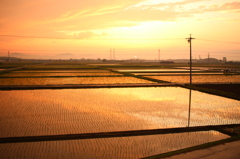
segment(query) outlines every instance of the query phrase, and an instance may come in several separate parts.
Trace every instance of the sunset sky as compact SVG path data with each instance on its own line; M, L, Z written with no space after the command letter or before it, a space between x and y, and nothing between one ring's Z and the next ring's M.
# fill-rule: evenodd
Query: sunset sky
M19 53L26 55L30 58L93 58L110 59L110 49L115 49L115 59L131 59L133 58L153 60L158 59L158 51L160 48L160 59L170 59L189 58L189 45L186 39L191 33L193 38L197 38L192 41L193 58L207 58L209 53L210 57L221 59L226 56L228 60L240 60L240 1L234 0L1 0L0 17L0 56L7 56L9 50L13 57Z

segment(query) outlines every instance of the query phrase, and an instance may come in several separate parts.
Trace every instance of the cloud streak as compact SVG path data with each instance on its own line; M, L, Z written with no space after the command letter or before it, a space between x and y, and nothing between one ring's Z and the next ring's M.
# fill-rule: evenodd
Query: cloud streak
M140 22L159 21L173 21L182 18L186 18L190 17L196 13L220 11L232 11L239 12L240 8L240 2L230 2L219 5L218 4L212 5L203 5L199 6L193 10L188 10L184 9L184 6L192 3L204 1L202 0L192 0L176 2L167 2L149 5L143 5L133 6L143 1L141 0L117 0L113 1L103 0L102 1L96 0L81 1L77 0L60 0L62 1L54 0L31 1L27 0L2 0L2 4L0 14L0 31L9 33L10 34L16 34L16 32L34 30L49 30L48 35L51 31L53 36L57 35L53 31L82 31L84 32L96 29L104 29L112 27L131 26L139 25ZM44 35L44 32L40 33Z
M143 0L116 0L112 1L106 0L90 0L86 1L72 0L40 0L42 1L34 0L1 0L0 21L0 41L3 41L11 46L10 42L16 41L16 45L22 42L21 39L27 39L33 43L36 48L41 44L50 43L46 39L59 39L59 43L63 44L64 43L62 39L76 39L80 40L89 39L100 39L103 37L107 39L131 39L130 33L135 39L139 38L146 39L156 39L167 32L172 36L184 34L189 31L195 35L194 31L203 33L202 28L197 30L196 23L211 23L215 21L221 22L226 21L226 17L221 17L220 11L228 12L239 14L240 8L240 2L236 1L231 2L223 0L219 3L215 0L184 0L176 2L170 1L159 1L159 3L141 3ZM234 19L227 18L228 21L239 23L239 19L234 14ZM133 26L139 26L137 33L131 33L135 31ZM172 24L170 28L166 22L175 22L173 27ZM70 41L66 40L66 45L70 47ZM184 23L187 22L187 25L182 26L178 23ZM120 35L127 30L128 32L123 36ZM204 25L204 26L215 28L215 26ZM216 13L213 17L209 14L216 12ZM75 44L74 48L80 46L80 44ZM118 34L113 31L123 31ZM88 46L88 47L92 46L88 40ZM194 22L195 28L191 26ZM151 28L156 29L151 32ZM57 42L53 44L57 47ZM199 19L204 19L204 21L200 21ZM231 27L233 31L236 28ZM156 22L162 22L164 23L154 23ZM38 40L30 40L32 39L40 39ZM157 27L153 26L157 24Z
M65 31L61 32L64 33L65 37L52 37L36 36L30 36L14 35L0 35L0 37L18 38L26 38L41 39L61 39L59 40L64 39L73 39L77 40L90 38L93 37L101 37L106 35L106 33L98 34L88 31L89 32L84 32L76 33L72 36L65 36L70 33L68 32L63 32Z
M231 2L222 4L207 5L203 5L196 7L198 8L190 11L200 13L207 12L217 12L221 11L234 12L239 12L240 10L240 2Z

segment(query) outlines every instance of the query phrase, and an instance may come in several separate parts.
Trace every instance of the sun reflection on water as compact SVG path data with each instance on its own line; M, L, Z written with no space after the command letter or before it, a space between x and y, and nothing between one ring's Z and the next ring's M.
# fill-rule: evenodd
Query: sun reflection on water
M185 127L188 125L189 97L189 90L178 87L158 87L154 88L116 88L86 89L43 90L6 91L0 91L1 99L0 98L1 108L0 118L5 120L1 120L0 136L37 135L76 133L84 133L97 132L116 131L146 129L153 129L171 127ZM240 123L240 103L239 101L203 93L196 91L192 91L190 122L190 126L227 124ZM65 130L60 128L65 126Z

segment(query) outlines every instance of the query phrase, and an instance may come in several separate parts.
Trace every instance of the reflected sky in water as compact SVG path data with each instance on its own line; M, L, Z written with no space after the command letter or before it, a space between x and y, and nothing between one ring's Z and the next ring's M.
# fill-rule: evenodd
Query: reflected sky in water
M189 76L189 72L176 73L168 72L170 73L166 72L163 72L159 73L133 73L134 75L147 76L162 75L166 76L167 74L167 76L176 75L181 75L179 76L185 75ZM207 72L199 72L201 73L197 72L193 72L194 75L223 75L223 73L219 72L221 73Z
M176 134L154 135L137 136L129 137L108 138L94 139L77 140L57 141L25 143L4 144L0 144L0 158L8 158L12 159L14 158L29 159L33 158L37 159L41 159L45 158L50 159L63 158L80 159L136 159L154 155L167 152L176 150L201 144L214 141L223 139L229 137L214 131L210 131L206 132L196 132Z
M211 83L222 83L226 82L239 83L240 79L240 75L198 75L194 76L193 74L192 78L192 82L195 83L206 83L204 82ZM146 76L146 77L154 79L166 81L170 82L183 83L189 83L190 78L188 77L190 76L175 75L177 76Z
M102 76L117 75L121 75L121 74L110 72L84 72L86 73L82 72L69 72L71 73L65 72L55 72L57 73L51 72L50 73L44 72L46 73L42 72L37 72L39 73L33 72L9 72L11 73L3 74L2 77L34 77L39 76L37 77L46 76L44 77L49 76Z
M157 87L155 88L113 88L91 89L75 89L53 90L34 90L12 91L0 91L0 101L1 105L0 122L0 137L13 136L46 135L77 133L103 132L114 131L152 129L174 127L186 127L188 123L189 93L188 89L177 87ZM191 108L191 122L190 126L203 125L214 125L240 123L240 101L225 98L196 91L192 91Z
M68 77L54 78L50 77L40 78L28 77L14 78L16 77L10 78L0 78L0 85L59 85L70 84L68 85L77 84L114 84L131 83L135 84L136 83L157 83L155 82L154 82L146 80L133 77L106 77L89 77L85 76L87 77Z
M121 69L123 70L118 70L116 71L123 72L177 72L175 71L180 72L189 72L189 70L185 69ZM191 70L194 71L201 71L199 70Z

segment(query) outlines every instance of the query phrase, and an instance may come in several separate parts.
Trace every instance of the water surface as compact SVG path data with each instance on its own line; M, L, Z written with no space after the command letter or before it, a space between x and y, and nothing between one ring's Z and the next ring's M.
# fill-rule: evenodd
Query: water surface
M130 137L108 138L79 140L57 141L42 142L24 143L4 144L0 144L0 158L7 159L7 158L12 159L30 159L32 158L37 159L41 159L45 158L50 159L80 159L78 158L85 159L136 159L159 154L180 149L197 145L222 139L229 137L218 132L212 131L208 132L196 132L176 134L158 135L153 135Z
M91 89L75 89L53 90L34 90L12 91L0 91L0 101L1 105L0 122L0 137L20 136L45 135L102 132L151 129L178 127L185 127L188 125L189 99L190 90L178 87L160 87L158 88L113 88ZM229 124L240 123L240 101L207 94L196 91L191 91L192 96L191 101L191 119L190 126L211 125Z
M155 88L117 88L85 89L45 90L0 91L0 110L0 137L28 136L43 135L51 135L115 131L138 130L177 127L186 127L189 123L190 126L228 124L240 123L240 101L225 98L177 87L157 87ZM226 138L227 136L215 131L208 131L206 132L197 132L173 134L110 138L60 141L37 142L27 143L0 144L0 158L22 159L34 158L38 159L45 158L51 159L60 158L71 158L76 159L80 158L89 159L95 158L102 159L108 158L125 159L133 159L145 157L180 149ZM191 119L188 123L189 97L191 91Z
M240 81L240 75L198 75L194 76L193 74L192 78L192 82L195 83L226 83L224 82L239 83ZM190 81L190 80L189 76L184 76L178 75L180 76L175 75L177 76L146 76L146 77L160 80L169 82L184 83L189 83Z
M162 72L160 73L132 73L135 75L148 76L157 75L168 76L175 75L173 76L177 75L182 76L180 75L185 75L189 76L189 72L175 73L171 72L171 73ZM194 75L223 75L223 73L219 72L220 73L210 72L199 72L201 73L197 72L193 72Z
M123 70L118 70L116 71L123 72L189 72L189 70L183 69L121 69ZM191 70L194 71L201 71L199 70Z
M72 73L64 72L54 72L56 73L52 72L48 73L40 72L11 72L12 73L7 73L3 75L0 76L1 77L36 77L53 76L60 76L58 77L63 76L108 76L112 75L110 76L117 75L122 75L122 74L111 72L79 72L81 73L77 72L70 72Z
M82 72L86 73L93 72L111 72L107 70L93 69L77 69L73 70L75 69L71 69L63 70L65 69L61 70L40 70L42 69L37 70L33 70L29 69L30 70L23 70L13 71L17 73L18 72L27 72L31 73L29 72L33 73L38 72L36 73L40 72L44 73L49 72L47 73L54 72L65 72L69 73L74 72Z
M87 77L55 77L57 78L49 77L40 78L32 77L22 77L4 78L0 78L0 85L63 85L70 84L68 85L75 84L122 84L133 83L131 84L140 83L157 83L155 82L154 82L137 78L133 77L89 77L85 76Z

